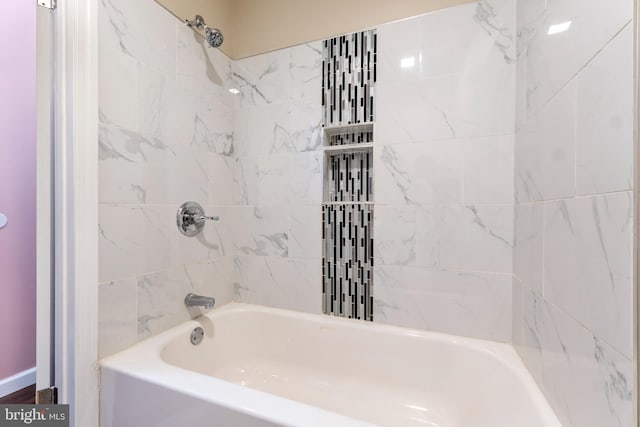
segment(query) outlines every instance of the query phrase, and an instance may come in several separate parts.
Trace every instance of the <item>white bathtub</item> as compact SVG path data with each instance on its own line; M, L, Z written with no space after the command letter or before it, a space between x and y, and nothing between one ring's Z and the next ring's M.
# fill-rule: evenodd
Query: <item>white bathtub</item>
M316 426L320 427L361 426L502 427L552 427L560 424L515 352L509 345L317 315L313 315L242 304L229 304L195 321L188 322L102 361L101 410L101 427L192 426ZM205 329L205 339L197 347L189 342L190 333L198 325Z

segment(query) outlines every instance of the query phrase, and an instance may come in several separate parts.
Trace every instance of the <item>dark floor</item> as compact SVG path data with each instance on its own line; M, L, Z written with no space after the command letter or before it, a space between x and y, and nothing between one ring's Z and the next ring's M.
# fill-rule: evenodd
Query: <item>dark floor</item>
M18 391L4 397L0 397L0 404L35 404L35 399L36 387L34 383L34 385L30 386Z

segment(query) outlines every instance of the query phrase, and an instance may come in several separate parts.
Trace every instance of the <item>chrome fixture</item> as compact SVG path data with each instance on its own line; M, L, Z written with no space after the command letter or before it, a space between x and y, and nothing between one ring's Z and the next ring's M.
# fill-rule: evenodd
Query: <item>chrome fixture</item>
M198 295L192 293L188 293L185 298L184 303L187 308L196 307L202 307L206 309L210 309L214 307L215 303L215 298Z
M193 345L197 345L201 343L204 337L204 331L202 327L195 327L191 333L190 337L190 341Z
M0 229L4 228L7 224L8 222L7 216L1 213L0 214Z
M221 46L224 40L224 37L222 33L219 29L207 26L204 20L201 15L196 15L193 20L186 20L186 25L190 27L194 27L197 29L205 32L205 37L210 47L217 48Z
M189 237L193 237L200 233L204 227L206 220L216 221L220 220L218 216L207 216L204 214L204 210L200 204L190 201L181 205L177 212L177 226L181 233Z

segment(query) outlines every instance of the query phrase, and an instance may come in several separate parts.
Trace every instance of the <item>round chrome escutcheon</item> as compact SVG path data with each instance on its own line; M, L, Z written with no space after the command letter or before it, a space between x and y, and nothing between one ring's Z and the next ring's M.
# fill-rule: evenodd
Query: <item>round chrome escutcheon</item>
M193 345L197 345L201 343L204 337L204 331L202 327L197 327L191 332L190 339L190 340Z

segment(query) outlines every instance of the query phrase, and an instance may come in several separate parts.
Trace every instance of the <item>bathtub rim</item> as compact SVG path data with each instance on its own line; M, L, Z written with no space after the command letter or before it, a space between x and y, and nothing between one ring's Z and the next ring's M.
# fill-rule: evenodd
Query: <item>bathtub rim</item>
M211 376L177 366L163 360L162 353L166 345L182 336L187 337L192 329L202 325L199 320L204 317L208 319L245 312L273 314L314 323L357 330L373 330L379 333L415 339L428 340L481 353L495 360L519 380L542 418L550 426L560 426L557 417L535 381L525 366L512 344L459 336L438 332L421 330L320 314L300 312L252 304L232 302L210 311L202 316L185 322L144 340L124 350L99 361L99 369L131 377L165 387L198 399L221 405L240 412L283 425L303 425L293 422L294 418L308 426L326 426L328 422L337 427L358 425L363 427L376 426L368 422L273 394L233 383ZM219 392L212 396L212 384Z

